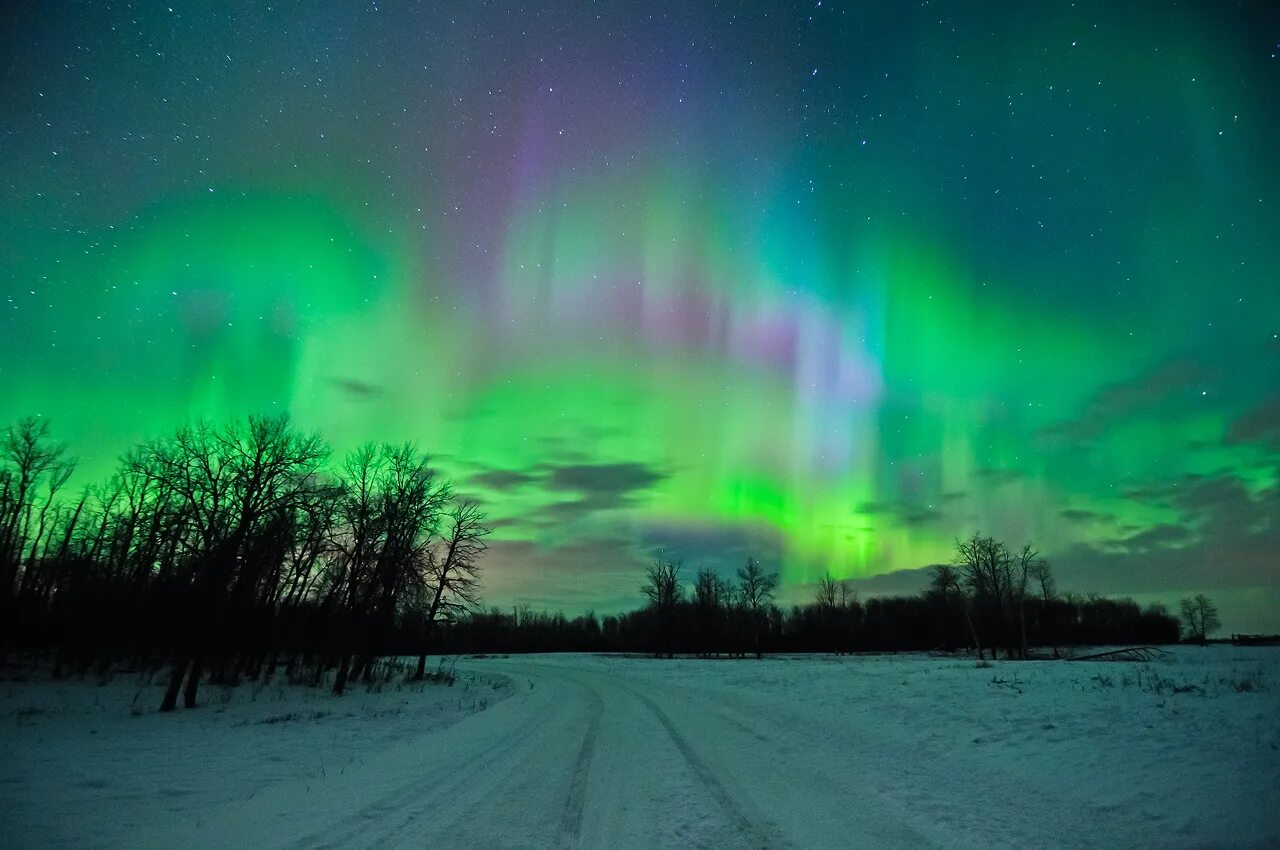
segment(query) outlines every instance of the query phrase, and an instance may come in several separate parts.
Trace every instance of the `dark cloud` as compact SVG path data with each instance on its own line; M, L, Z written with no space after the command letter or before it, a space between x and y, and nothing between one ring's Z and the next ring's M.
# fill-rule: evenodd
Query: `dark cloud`
M1019 470L986 468L976 470L973 474L974 478L983 485L992 486L999 486L1019 480L1025 477L1025 473Z
M900 520L904 525L924 525L942 520L944 516L942 512L931 508L916 506L898 516Z
M1192 397L1192 393L1213 379L1215 372L1199 360L1180 359L1165 363L1132 380L1115 383L1105 387L1095 394L1080 417L1062 422L1041 431L1039 435L1042 440L1051 444L1067 443L1071 444L1088 443L1097 439L1113 424L1138 414L1149 414L1167 408L1171 401Z
M334 378L330 381L346 394L358 398L369 399L385 395L385 390L377 385L349 378Z
M1270 586L1280 583L1280 570L1274 553L1280 550L1280 529L1273 525L1255 532L1235 535L1229 539L1204 537L1181 547L1159 547L1140 552L1111 550L1090 544L1080 544L1050 556L1064 590L1070 590L1120 594L1173 592L1211 592L1215 590Z
M526 524L525 520L518 517L505 517L497 519L490 519L485 523L491 530L496 531L509 528L514 529L523 528Z
M1073 522L1111 521L1115 518L1112 514L1096 512L1081 509L1066 509L1059 512L1062 517Z
M1130 553L1146 553L1156 549L1184 546L1196 536L1184 525L1162 524L1153 526L1128 537L1105 541L1103 545L1112 550Z
M636 608L644 601L640 589L648 556L629 538L612 535L578 537L562 545L550 545L528 540L495 540L485 552L485 602L502 608L525 603L539 610L560 610L571 616L591 608L602 615Z
M1228 428L1227 442L1233 444L1257 443L1272 451L1280 452L1280 395L1273 395L1232 422Z
M1164 485L1145 485L1125 490L1122 495L1125 499L1145 504L1162 504L1168 499L1168 488Z
M541 467L548 471L546 485L549 489L572 491L602 495L607 494L622 496L648 488L668 477L665 473L641 463L626 462L622 463L550 465Z
M467 478L467 484L495 491L509 491L514 490L539 480L539 476L524 471L494 468L486 471L474 474Z
M1252 528L1267 520L1270 515L1266 508L1265 491L1254 496L1245 480L1230 471L1214 475L1186 474L1170 481L1150 484L1127 491L1125 497L1143 504L1162 507L1179 512L1181 524L1198 528L1203 532L1223 531L1229 533L1232 528Z
M596 513L629 507L636 503L643 492L667 477L667 473L656 468L633 462L609 463L575 463L540 463L526 469L511 469L474 465L480 470L464 479L467 485L498 492L510 492L538 486L556 495L575 496L539 506L525 515L508 519L508 525L545 528L585 519Z
M538 509L531 518L535 523L541 521L566 522L579 520L598 512L615 510L633 505L644 491L667 477L666 473L640 463L625 462L600 464L542 464L535 468L543 473L542 483L548 490L579 494L579 498L553 503Z
M889 595L909 595L919 593L928 585L933 565L909 569L899 570L874 576L847 580L848 585L860 594L872 596Z
M1197 591L1273 586L1280 583L1280 513L1276 509L1276 497L1271 486L1253 494L1244 480L1228 472L1214 476L1185 475L1168 482L1150 484L1125 495L1145 504L1156 504L1179 513L1178 520L1145 527L1123 526L1126 537L1097 544L1081 543L1051 557L1065 579L1064 588L1112 593L1143 593Z
M878 501L864 503L858 507L857 512L866 515L870 514L883 516L901 525L918 526L940 521L945 518L943 512L930 505L923 505L914 502L896 501Z
M592 494L578 499L551 503L535 510L531 517L537 524L554 524L578 521L598 512L613 510L627 505L627 501L619 499L611 495L596 495Z
M724 576L729 576L750 557L756 558L769 570L778 570L784 550L784 541L781 533L775 529L763 526L743 524L732 526L686 523L656 523L647 525L641 530L640 544L650 555L682 560L690 570L709 568Z

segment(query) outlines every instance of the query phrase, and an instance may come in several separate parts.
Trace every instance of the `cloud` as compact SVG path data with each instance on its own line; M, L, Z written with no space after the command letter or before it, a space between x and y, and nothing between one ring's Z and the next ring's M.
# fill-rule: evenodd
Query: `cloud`
M571 616L591 608L604 615L634 609L644 602L640 590L647 556L631 539L614 535L576 537L572 543L549 545L527 540L498 540L491 543L484 556L485 603L502 607L526 603L539 610L561 610Z
M1125 538L1109 540L1102 544L1110 549L1130 553L1145 553L1157 549L1183 546L1196 536L1184 525L1158 524Z
M1188 475L1128 492L1127 497L1146 504L1156 504L1178 513L1177 522L1164 522L1144 527L1125 526L1126 537L1095 543L1079 543L1050 557L1064 579L1063 588L1111 593L1145 593L1235 589L1280 584L1280 515L1273 486L1252 493L1246 481L1228 472L1214 476Z
M1023 478L1025 474L1019 470L1007 469L979 469L974 471L974 478L983 484L995 487L1014 482Z
M377 385L349 378L332 378L331 382L345 393L356 398L371 399L385 394L385 390Z
M1227 430L1227 443L1232 444L1240 444L1257 443L1274 452L1280 452L1280 395L1273 395L1232 422Z
M667 478L665 473L641 463L625 462L624 463L545 465L541 468L549 470L545 485L550 489L582 492L599 496L610 495L621 497L647 488Z
M1202 533L1221 532L1229 537L1233 529L1247 530L1267 521L1271 514L1266 507L1266 489L1254 496L1245 480L1230 471L1214 475L1186 474L1168 481L1151 484L1126 491L1125 497L1143 504L1157 506L1176 511L1180 516L1180 523L1198 528Z
M524 471L493 468L486 471L474 474L467 478L467 484L496 491L509 491L514 490L539 480L539 476Z
M480 464L472 465L479 470L465 479L465 484L492 492L507 493L539 487L552 501L534 508L527 513L507 520L509 526L550 527L584 519L596 513L630 507L636 503L644 491L669 477L665 471L637 462L595 463L544 463L521 469L490 467Z
M541 464L535 468L542 473L541 481L545 488L552 491L578 494L578 498L554 503L539 508L529 517L536 523L540 521L569 522L583 519L595 513L629 507L636 503L644 491L668 477L665 472L641 463L613 463Z
M923 505L911 502L887 500L883 501L867 502L858 507L857 512L861 514L882 515L899 524L906 525L923 525L942 520L944 516L943 512L930 505Z
M847 584L858 593L872 596L891 595L912 595L920 592L928 585L933 565L910 569L898 570L864 578L847 579Z
M745 523L727 526L707 523L651 523L641 529L639 544L652 556L660 556L683 561L692 572L707 567L724 576L729 576L750 557L757 558L768 571L778 570L785 549L783 535L777 530L768 526Z
M898 517L903 524L912 526L921 525L925 525L942 520L944 516L942 512L931 508L917 506L902 514Z
M1039 431L1041 441L1052 443L1088 443L1097 439L1113 424L1139 414L1151 414L1164 409L1173 401L1182 398L1190 398L1193 392L1213 379L1215 372L1199 360L1185 358L1167 362L1131 380L1114 383L1099 390L1086 406L1084 413L1079 417L1061 422Z
M1114 520L1114 515L1108 513L1104 513L1080 509L1066 509L1059 512L1059 515L1068 520L1081 523L1097 521L1104 522L1108 522Z

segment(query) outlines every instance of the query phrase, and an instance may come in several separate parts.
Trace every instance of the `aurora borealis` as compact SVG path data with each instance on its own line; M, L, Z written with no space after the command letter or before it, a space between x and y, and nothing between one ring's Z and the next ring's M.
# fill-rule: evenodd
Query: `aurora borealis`
M191 419L284 409L344 450L368 439L416 439L496 521L485 587L490 602L606 611L636 605L640 567L659 548L690 566L735 567L749 551L783 574L785 598L803 598L821 573L863 580L946 560L954 537L975 530L1040 543L1066 589L1165 599L1201 590L1219 598L1228 629L1280 629L1280 110L1280 24L1265 4L761 3L181 3L37 4L3 13L0 99L0 282L0 422L39 413L83 460L81 475L103 477L126 445Z

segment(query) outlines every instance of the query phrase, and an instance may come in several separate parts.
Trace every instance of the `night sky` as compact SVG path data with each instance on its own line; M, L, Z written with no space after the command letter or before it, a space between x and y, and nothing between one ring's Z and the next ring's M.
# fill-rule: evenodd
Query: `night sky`
M1040 544L1066 590L1131 594L1143 602L1203 591L1218 600L1227 630L1280 630L1280 22L1271 3L553 3L171 3L30 3L0 17L0 422L40 414L82 459L81 483L105 477L128 444L190 420L285 410L344 451L367 439L415 439L495 521L485 580L489 602L604 612L639 605L642 567L657 552L728 572L750 553L784 576L784 601L804 599L825 570L869 590L918 589L920 567L949 558L954 537L977 531Z

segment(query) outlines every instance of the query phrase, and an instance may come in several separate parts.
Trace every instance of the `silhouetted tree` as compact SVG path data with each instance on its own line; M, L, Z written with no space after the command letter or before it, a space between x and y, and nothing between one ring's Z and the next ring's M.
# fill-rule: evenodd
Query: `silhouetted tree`
M415 678L421 680L425 674L426 661L436 623L441 617L451 619L479 603L479 557L485 549L484 538L492 532L485 524L486 517L474 501L465 500L451 508L447 521L448 528L439 546L427 549L425 556L422 588L428 601L423 613L423 638Z
M930 571L928 588L926 592L936 600L938 607L938 617L941 645L945 649L949 649L951 644L948 626L951 618L951 611L957 602L963 604L963 593L960 587L959 575L954 567L944 564L932 566Z
M696 577L694 587L695 630L698 636L698 654L705 656L720 652L725 610L729 602L727 585L714 570L704 568L699 571Z
M218 429L206 423L180 429L172 438L147 443L125 461L127 470L172 494L187 526L182 572L174 577L184 614L170 681L160 710L173 710L185 675L184 704L192 708L207 661L224 650L232 624L228 618L228 604L233 586L242 576L254 539L279 510L287 508L328 455L328 447L318 436L300 433L283 417L250 417L246 423L235 422Z
M967 595L966 611L979 656L982 655L980 633L986 630L994 659L997 646L1003 646L1008 658L1027 657L1027 642L1025 628L1026 599L1033 574L1041 570L1038 550L1028 543L1016 555L1001 541L975 533L968 539L956 541L954 564Z
M19 594L17 583L25 556L28 570L33 566L42 540L48 528L49 511L54 504L58 492L73 472L74 463L67 458L66 448L49 437L49 425L46 420L28 417L7 429L0 450L0 602L4 603L0 613L12 613L11 600Z
M645 608L599 619L591 613L572 618L519 605L512 611L478 610L478 571L486 526L475 504L456 504L424 455L411 446L368 445L330 469L324 443L278 419L254 418L221 426L195 425L131 449L111 479L68 497L69 463L41 421L29 419L4 433L0 451L0 603L2 648L53 649L55 675L125 660L146 668L174 660L162 708L173 709L180 694L193 706L202 677L232 685L243 676L269 679L282 655L292 678L301 666L317 684L332 670L337 691L354 679L369 680L385 655L417 655L463 651L655 651L660 654L765 651L924 650L956 640L967 622L976 649L1003 646L1010 657L1023 657L1031 644L1169 643L1179 638L1179 622L1164 608L1093 595L1055 595L1049 566L1028 546L1017 552L979 534L957 544L956 564L934 568L929 589L915 597L877 597L862 605L846 583L824 575L813 602L781 611L771 602L778 580L752 560L728 583L709 570L699 571L690 601L683 598L678 562L659 560L648 570ZM1195 640L1219 628L1212 602L1190 599Z
M1013 560L1013 569L1009 589L1011 603L1016 605L1019 624L1019 658L1026 659L1028 655L1028 646L1026 622L1026 605L1029 585L1034 575L1043 571L1047 573L1048 565L1039 555L1038 549L1027 543Z
M346 628L338 632L345 640L339 651L333 691L341 695L351 674L367 680L371 676L378 646L387 642L402 602L419 587L430 567L433 541L444 508L452 494L447 484L438 480L428 458L411 444L364 446L348 457L344 511L343 556L335 566L336 585L344 601Z
M646 582L641 589L649 601L649 609L654 618L655 638L655 654L660 655L664 653L671 658L674 653L673 645L676 610L682 595L681 584L679 574L681 566L679 562L668 561L658 558L646 569Z
M1204 644L1207 640L1207 636L1221 627L1221 624L1216 606L1209 598L1202 594L1198 594L1194 597L1187 597L1180 601L1181 618L1184 626L1187 639Z
M737 570L739 602L750 616L750 626L753 648L757 658L762 657L761 636L767 624L764 618L766 607L771 603L779 581L778 573L765 573L759 562L752 558L748 558L746 564Z

